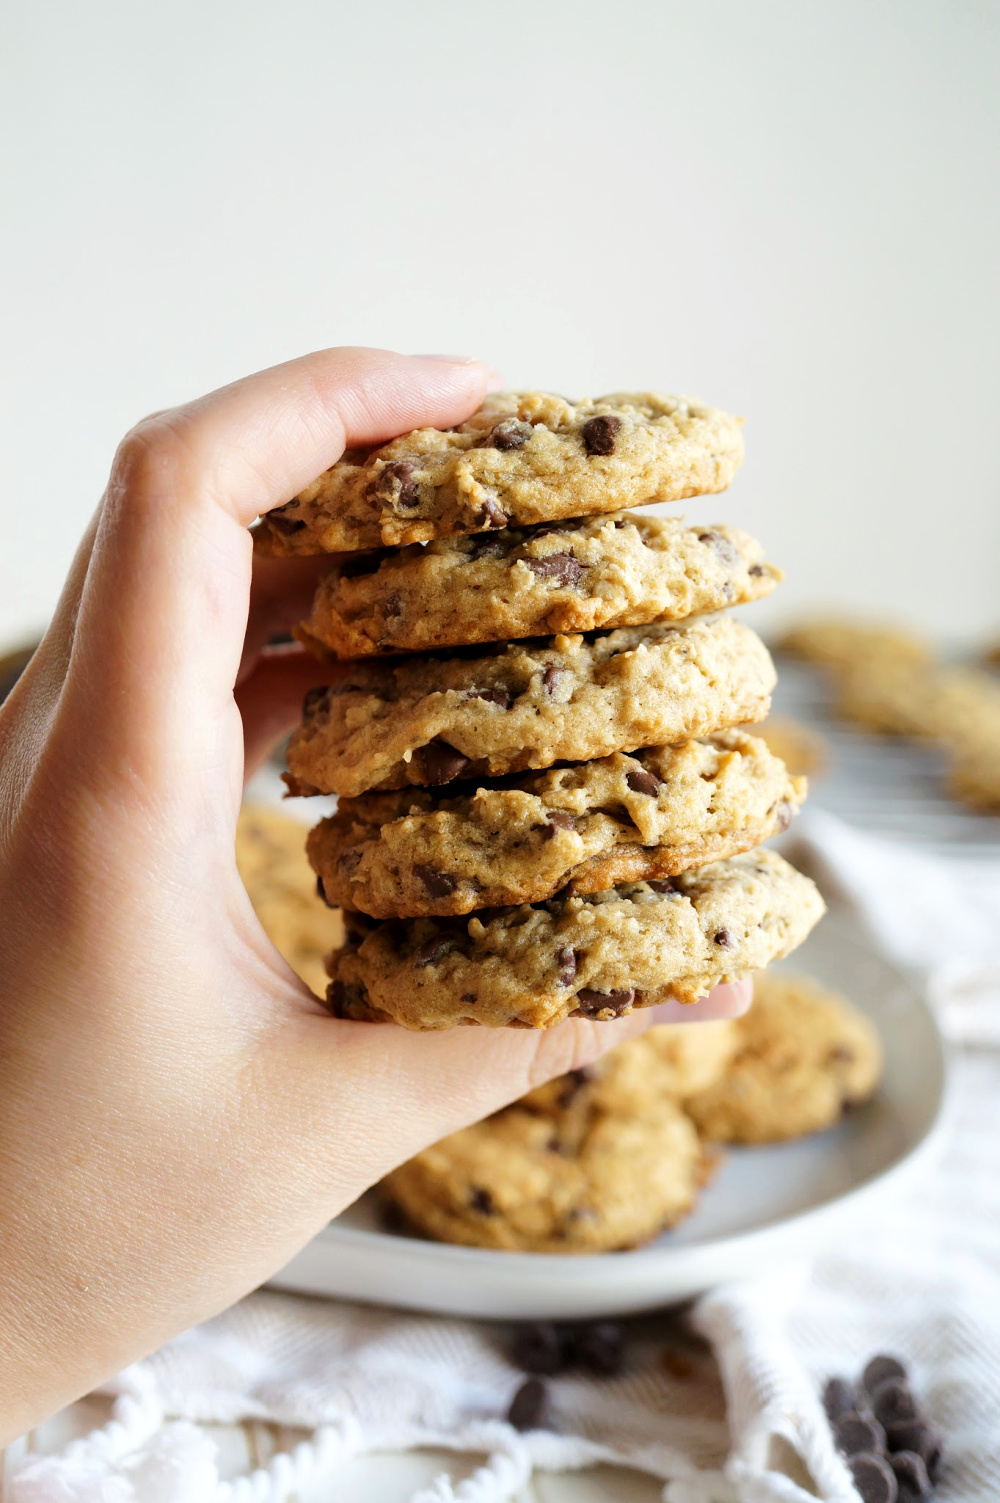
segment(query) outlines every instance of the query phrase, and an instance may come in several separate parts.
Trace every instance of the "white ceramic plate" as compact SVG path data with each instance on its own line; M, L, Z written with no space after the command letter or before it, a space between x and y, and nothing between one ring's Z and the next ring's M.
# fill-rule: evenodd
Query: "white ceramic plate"
M380 1230L373 1198L367 1195L315 1239L271 1282L287 1289L443 1313L488 1318L581 1318L624 1313L681 1301L725 1280L744 1277L817 1247L847 1216L863 1213L869 1201L918 1167L938 1136L943 1116L946 1075L945 1051L936 1022L920 989L873 948L856 922L841 914L830 914L788 964L842 990L875 1020L886 1047L886 1072L877 1096L828 1132L788 1144L732 1150L692 1216L674 1231L635 1251L589 1256L519 1254L438 1244Z

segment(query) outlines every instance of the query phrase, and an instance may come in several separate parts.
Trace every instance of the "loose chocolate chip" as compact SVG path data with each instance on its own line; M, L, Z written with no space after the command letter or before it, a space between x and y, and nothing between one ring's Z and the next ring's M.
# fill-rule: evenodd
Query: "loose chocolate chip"
M415 874L424 885L429 895L433 898L444 898L454 892L458 884L457 878L447 873L439 871L427 865L417 863L413 868Z
M906 1421L919 1420L921 1416L919 1406L905 1379L894 1377L890 1377L878 1383L870 1394L874 1415L885 1426L897 1424Z
M518 1431L527 1431L542 1428L545 1424L548 1411L548 1393L544 1384L538 1377L532 1377L523 1382L513 1396L507 1414L507 1420Z
M933 1485L926 1466L922 1458L914 1452L904 1451L890 1456L890 1464L896 1477L898 1489L898 1503L921 1503L933 1494Z
M515 1337L511 1352L511 1359L516 1366L526 1373L549 1376L559 1372L564 1364L564 1342L555 1325L545 1320L521 1327Z
M553 697L556 692L559 683L563 675L563 670L552 664L548 664L543 673L542 680L543 686L548 696Z
M372 487L374 495L381 499L393 501L404 508L411 509L419 503L419 493L417 485L413 478L415 466L407 462L397 461L383 465Z
M616 1322L602 1321L584 1327L574 1334L572 1341L572 1357L585 1369L599 1376L613 1376L621 1370L624 1352L624 1334L622 1326Z
M717 931L713 937L713 942L718 946L722 948L731 948L734 943L734 938L730 930L724 928Z
M305 695L302 706L302 712L303 718L309 718L314 714L319 712L324 707L327 694L327 685L311 688Z
M566 587L576 586L585 571L584 566L571 554L563 552L548 555L540 559L529 559L525 560L530 570L540 579L550 579L559 585Z
M437 937L427 942L412 954L412 963L419 969L436 963L456 948L455 940L450 937Z
M649 770L640 765L630 770L626 775L626 783L630 790L637 793L656 798L659 788L663 785L661 779Z
M835 1440L843 1455L850 1456L870 1452L884 1455L886 1448L885 1432L877 1421L854 1412L848 1412L839 1416L832 1424Z
M484 1215L494 1215L496 1209L492 1196L487 1188L474 1187L470 1196L470 1205L473 1210Z
M503 451L515 450L523 446L532 433L532 425L509 417L496 424L489 434L487 446Z
M848 1465L856 1488L864 1503L897 1503L898 1489L895 1475L887 1462L879 1456L872 1454L860 1454L849 1458Z
M505 710L510 708L514 697L509 689L502 687L495 687L468 691L467 698L480 700L501 706Z
M908 1373L903 1363L893 1356L880 1353L872 1357L865 1366L861 1380L862 1386L871 1395L880 1384L889 1379L908 1380Z
M541 828L548 831L548 835L542 838L552 838L556 829L571 831L576 831L576 822L573 816L566 811L558 810L549 810L546 814L547 824Z
M892 1453L911 1452L918 1454L924 1462L932 1481L936 1480L942 1452L940 1436L933 1426L922 1421L915 1420L888 1426L886 1430L888 1448Z
M763 576L764 572L765 572L763 566L756 564L751 564L748 569L748 573L750 576L757 577Z
M575 993L579 1011L589 1016L609 1011L613 1016L620 1016L632 1006L636 994L634 989L614 990L606 994L586 987Z
M615 453L616 437L621 427L621 418L609 415L599 415L589 419L582 427L582 437L587 453L592 455L607 456Z
M732 541L723 534L713 529L710 529L698 534L699 540L711 547L718 557L730 565L736 565L739 561L739 553Z
M297 532L305 528L307 522L287 514L296 503L292 501L279 508L274 509L267 513L266 520L269 525L280 534L289 535Z
M841 1377L830 1377L823 1390L822 1399L823 1406L828 1418L832 1421L837 1419L840 1415L855 1412L856 1396L854 1386L847 1380Z
M502 508L494 498L488 496L481 505L476 515L478 522L490 529L499 529L506 526L508 519Z
M434 740L418 750L414 757L425 784L432 786L443 784L454 780L468 764L468 758L444 741Z
M569 986L575 977L578 963L577 954L569 947L562 947L556 953L556 958L559 966L558 979L561 986Z
M668 878L647 879L647 886L652 890L658 893L665 894L672 894L677 892L677 889L672 881Z

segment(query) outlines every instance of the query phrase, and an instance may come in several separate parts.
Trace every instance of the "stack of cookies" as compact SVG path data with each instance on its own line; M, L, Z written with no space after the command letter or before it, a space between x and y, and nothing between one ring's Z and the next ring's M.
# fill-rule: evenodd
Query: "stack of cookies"
M574 1015L604 1020L673 997L692 1002L720 982L745 976L799 945L823 911L815 886L760 843L785 828L803 800L805 784L742 726L765 717L776 675L760 638L724 610L771 592L780 577L752 538L732 527L696 527L627 509L725 489L743 456L739 421L683 398L624 393L576 404L546 394L493 395L473 417L451 430L421 429L365 453L350 452L298 497L266 517L257 530L257 547L276 554L336 554L298 638L331 666L329 687L311 692L288 748L290 792L339 794L338 811L309 834L308 852L327 903L345 909L347 942L330 956L328 1002L335 1015L430 1030L464 1024L547 1027Z

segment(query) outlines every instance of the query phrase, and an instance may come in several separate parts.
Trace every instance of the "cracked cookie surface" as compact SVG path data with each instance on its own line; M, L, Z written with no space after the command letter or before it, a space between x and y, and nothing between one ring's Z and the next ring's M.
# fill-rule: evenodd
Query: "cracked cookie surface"
M741 623L723 615L684 623L625 628L588 638L578 635L514 643L486 652L476 648L444 658L430 656L387 662L356 662L330 687L307 695L300 727L293 733L288 747L289 787L294 793L333 792L352 797L368 790L440 785L461 778L494 777L564 761L581 761L642 747L675 743L766 716L775 679L773 664L759 637Z
M280 555L347 551L428 541L435 538L620 510L631 506L724 491L744 455L740 420L688 398L647 393L618 393L574 403L550 394L505 392L489 396L473 417L449 430L422 428L367 451L350 451L294 499L263 517L254 534L258 550Z
M543 904L482 911L469 917L377 921L358 914L347 915L348 943L328 958L328 1006L336 1016L372 1021L394 1021L413 1030L439 1029L460 1025L550 1027L573 1015L603 1020L672 998L691 1003L722 982L740 979L785 955L801 943L825 909L815 885L771 851L759 850L652 883L627 884L589 895L561 895Z
M719 525L688 527L679 519L619 513L527 528L506 528L496 534L444 539L399 550L349 556L319 584L311 613L295 633L308 648L347 658L623 626L686 618L769 595L782 576L765 558L762 547L744 531Z
M672 747L657 747L524 775L511 785L461 789L452 794L413 788L341 800L337 812L310 831L307 850L328 902L381 918L463 914L478 908L543 901L568 885L573 892L592 892L627 882L667 876L748 850L787 827L806 795L805 779L791 776L762 741L738 730Z

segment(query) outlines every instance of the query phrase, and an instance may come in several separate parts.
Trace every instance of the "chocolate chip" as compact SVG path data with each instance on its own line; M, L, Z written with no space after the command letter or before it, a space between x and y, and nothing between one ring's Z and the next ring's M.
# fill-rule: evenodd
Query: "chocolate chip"
M509 417L496 424L489 434L487 446L503 451L520 449L532 434L532 425Z
M506 550L504 542L500 539L477 537L473 541L467 556L467 561L473 562L485 557L498 558L503 556Z
M560 681L563 676L563 670L552 664L548 664L545 669L542 676L542 684L548 696L553 697Z
M880 1384L890 1379L908 1380L908 1373L903 1363L893 1356L880 1353L872 1357L865 1366L861 1380L862 1386L871 1395Z
M631 791L651 797L656 797L659 789L663 784L663 780L646 768L640 766L632 769L626 774L626 783Z
M698 534L699 540L711 547L718 557L728 564L733 565L739 563L739 553L732 541L723 534L713 529Z
M784 832L789 828L795 813L793 806L787 801L783 800L776 805L775 814L776 824L779 832Z
M509 689L502 687L479 689L468 691L467 698L480 700L501 706L505 710L510 708L514 697Z
M349 1019L357 1016L357 1010L367 1002L365 989L357 983L347 984L335 979L327 989L326 1000L328 1010L336 1017Z
M439 871L424 864L415 864L413 868L415 874L424 885L429 895L433 898L444 898L454 892L458 884L457 878L447 873Z
M498 529L506 526L508 519L502 508L494 498L488 496L482 503L476 514L476 520L481 524L490 529Z
M890 1464L896 1477L898 1489L898 1503L919 1503L933 1494L933 1485L926 1466L922 1458L914 1452L904 1451L890 1456Z
M434 786L453 781L468 764L469 759L449 744L441 740L433 740L415 753L415 760L423 781L427 785Z
M507 1414L507 1420L518 1431L527 1431L542 1428L545 1424L548 1411L548 1392L543 1382L538 1377L531 1377L521 1384L513 1396Z
M272 510L266 516L266 521L274 530L283 535L289 535L300 531L306 527L306 521L286 514L296 503L292 501L283 506Z
M827 1062L831 1064L843 1064L852 1063L855 1059L855 1054L853 1050L844 1044L840 1044L831 1048L827 1054Z
M372 493L380 499L392 501L409 510L419 504L419 494L417 485L413 477L415 468L412 463L397 461L383 465L372 486Z
M560 985L569 986L575 977L578 963L578 957L571 947L563 947L556 951L556 959L559 966L558 978Z
M897 1503L898 1489L895 1475L887 1462L879 1456L872 1454L860 1454L849 1458L848 1464L854 1483L863 1503Z
M672 881L668 878L658 878L654 879L648 879L646 885L655 892L663 894L672 894L677 892L677 889Z
M624 1352L624 1334L622 1326L616 1322L604 1321L585 1326L573 1335L571 1348L573 1359L590 1372L600 1376L613 1376L621 1370Z
M543 832L543 839L550 839L554 836L556 829L571 831L576 831L576 822L572 815L565 811L559 810L549 810L546 814L546 824L539 827Z
M890 1452L912 1452L918 1454L924 1462L932 1481L936 1480L942 1452L941 1439L936 1429L926 1422L915 1420L892 1425L886 1428L887 1442Z
M542 579L550 579L564 587L576 586L584 573L584 566L571 554L563 552L548 555L540 559L525 559L526 564L536 576Z
M495 1215L496 1208L491 1194L488 1189L480 1187L474 1187L471 1193L469 1202L472 1209L483 1215Z
M438 936L418 948L411 957L414 966L422 968L436 963L456 948L456 942L452 937L444 936Z
M563 1367L565 1358L563 1338L554 1324L546 1320L521 1327L515 1336L511 1352L511 1360L519 1368L526 1373L550 1376L558 1372Z
M304 697L302 707L302 716L307 719L319 712L321 708L325 708L325 703L327 696L327 686L319 686L309 690Z
M607 456L615 453L616 437L621 427L621 418L609 415L599 415L589 419L582 427L582 437L587 453L592 455Z
M842 1453L848 1456L869 1452L884 1454L886 1449L886 1441L885 1432L877 1421L854 1412L847 1412L835 1419L832 1424L835 1440Z
M593 1073L585 1067L568 1072L563 1078L562 1085L559 1096L559 1103L560 1107L568 1106L582 1088L594 1078Z
M713 937L713 942L718 946L722 948L731 948L734 943L734 935L727 929L724 928L717 931Z
M636 993L634 989L616 990L604 993L584 987L575 994L579 1009L584 1015L591 1016L603 1012L609 1012L614 1016L620 1016L632 1006Z
M891 1377L878 1383L870 1394L874 1414L883 1426L894 1425L906 1421L919 1420L921 1416L918 1404L905 1378Z
M749 565L748 572L749 576L757 577L764 576L764 567L758 564Z
M830 1377L823 1390L822 1399L823 1406L828 1418L833 1421L843 1414L854 1412L856 1405L856 1396L854 1386L847 1380L841 1377Z
M469 1003L474 1003L478 1000L476 992L461 993L461 1001Z

